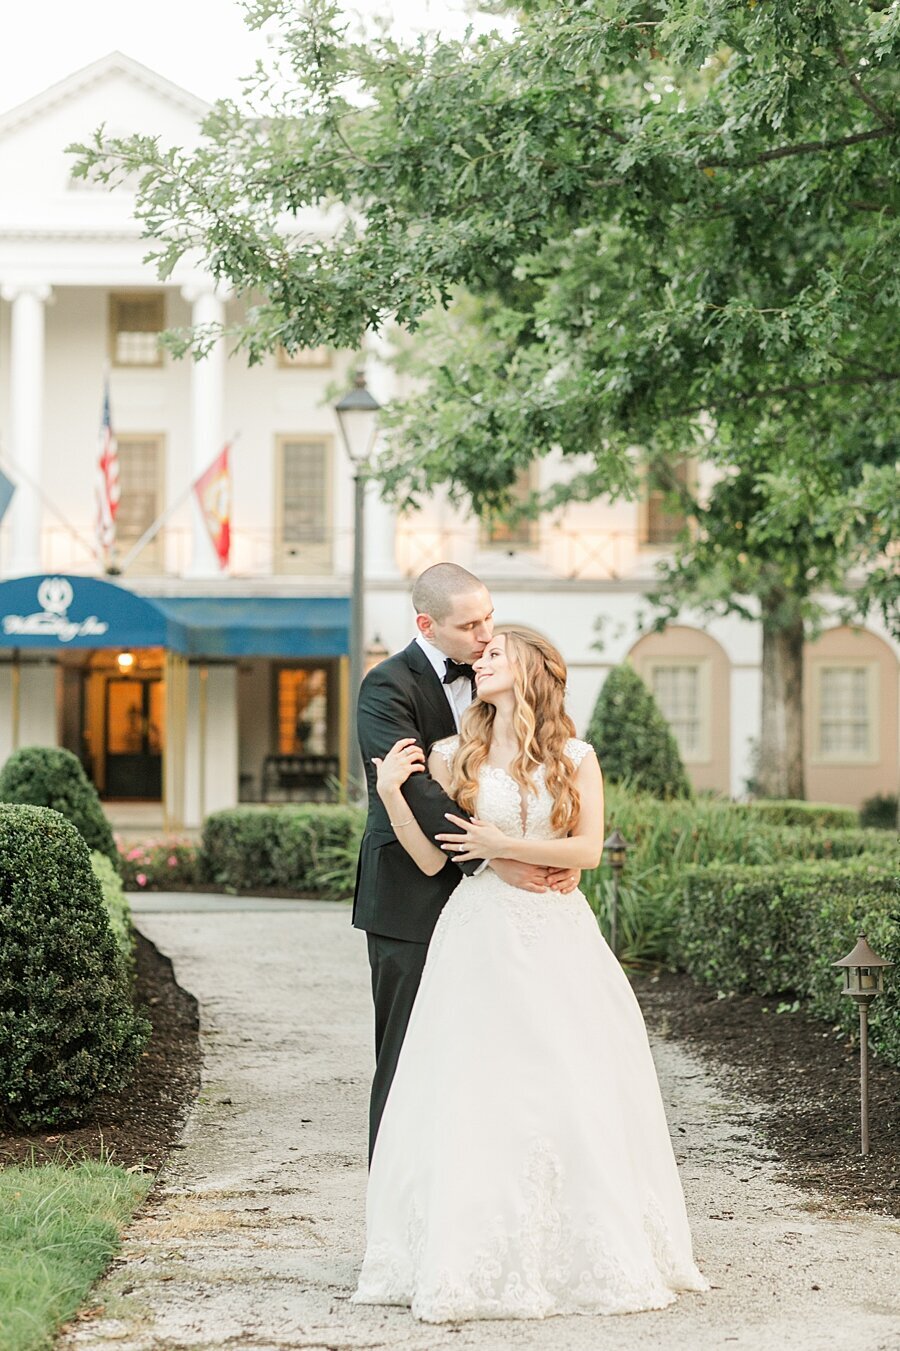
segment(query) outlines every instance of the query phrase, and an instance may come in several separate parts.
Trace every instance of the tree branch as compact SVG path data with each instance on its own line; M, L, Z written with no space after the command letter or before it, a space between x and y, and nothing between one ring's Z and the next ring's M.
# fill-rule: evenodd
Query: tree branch
M778 387L744 393L713 401L708 400L703 404L681 410L681 415L691 415L728 404L740 404L762 399L775 398L794 393L804 393L835 386L852 386L891 383L900 380L900 371L886 371L859 377L841 377L806 383L795 383Z
M896 125L893 119L864 88L859 78L851 68L850 62L844 50L840 46L836 48L836 53L839 64L847 71L849 80L858 96L883 124L887 128L894 129Z
M710 168L727 168L742 169L775 160L799 155L812 154L888 137L894 134L894 129L885 127L830 140L801 143L763 152L747 161L721 160L704 160L698 162L697 167L702 170Z

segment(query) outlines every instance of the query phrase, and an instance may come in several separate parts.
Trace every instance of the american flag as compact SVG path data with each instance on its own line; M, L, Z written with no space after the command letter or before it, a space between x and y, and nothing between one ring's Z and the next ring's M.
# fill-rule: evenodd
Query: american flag
M112 550L117 536L115 522L120 498L118 452L111 421L108 377L105 382L99 438L99 450L96 483L96 533L99 550L107 557Z

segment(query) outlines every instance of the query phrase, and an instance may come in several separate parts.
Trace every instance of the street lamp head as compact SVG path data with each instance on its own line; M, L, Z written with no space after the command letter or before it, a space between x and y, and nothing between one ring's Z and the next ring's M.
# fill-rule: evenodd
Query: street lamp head
M860 934L857 943L851 952L831 965L844 968L844 986L843 993L858 1001L868 1001L874 999L884 988L884 969L893 964L877 955L870 946L865 936Z
M378 418L381 406L366 388L363 371L356 371L354 378L354 387L335 404L335 410L347 454L354 465L361 467L368 462L374 445Z
M611 866L615 869L620 869L624 867L628 843L616 827L604 842L603 851L607 856Z

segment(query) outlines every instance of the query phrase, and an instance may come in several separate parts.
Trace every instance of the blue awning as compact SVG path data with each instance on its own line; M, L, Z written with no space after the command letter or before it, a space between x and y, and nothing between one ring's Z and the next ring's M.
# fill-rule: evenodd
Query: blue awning
M344 597L165 597L154 602L171 621L187 633L187 654L210 656L334 657L349 653L350 600Z
M0 648L36 649L162 647L185 655L206 656L336 657L349 651L350 599L343 597L252 597L244 596L151 598L137 595L119 582L68 575L41 575L0 582Z

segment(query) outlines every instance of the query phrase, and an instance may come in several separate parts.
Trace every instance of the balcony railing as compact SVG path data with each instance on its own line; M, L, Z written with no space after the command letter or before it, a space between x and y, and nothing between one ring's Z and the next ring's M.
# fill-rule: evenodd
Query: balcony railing
M636 529L621 529L544 526L534 547L482 544L476 527L434 527L402 519L397 525L394 542L394 557L399 575L412 578L432 564L445 559L489 574L565 580L615 580L649 576L656 556L667 551L666 546L644 544ZM352 554L352 530L332 530L308 542L283 543L271 528L238 527L232 530L231 560L227 575L234 578L257 579L276 577L346 577L349 573ZM127 577L184 577L190 574L192 547L191 527L170 526L161 531L154 550L139 555L124 572ZM100 569L85 536L77 537L62 527L52 526L43 531L43 567L48 571L96 575ZM119 557L126 557L131 543L119 542Z

